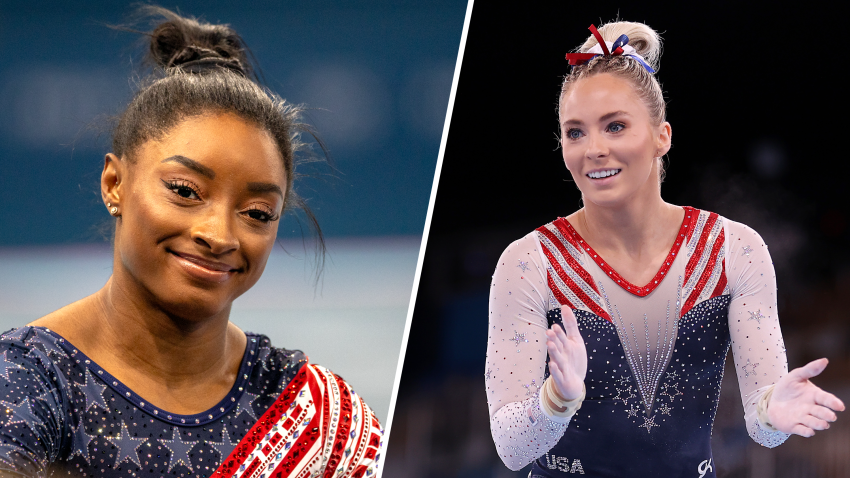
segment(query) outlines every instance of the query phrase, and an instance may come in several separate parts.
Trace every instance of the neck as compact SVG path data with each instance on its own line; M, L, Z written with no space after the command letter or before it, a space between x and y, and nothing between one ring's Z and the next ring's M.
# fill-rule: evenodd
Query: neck
M681 213L681 208L664 202L660 194L660 184L653 181L631 197L616 206L599 205L585 200L584 208L577 213L576 217L585 238L596 250L618 250L625 251L631 255L639 255L650 245L669 241L668 225L675 222Z
M104 352L118 369L130 370L163 384L167 388L177 388L226 373L233 365L229 359L233 354L242 355L235 349L241 346L244 350L244 335L234 326L229 325L230 306L216 315L207 319L190 321L173 316L161 308L140 290L136 282L117 271L95 296L97 325L91 338L98 342L93 346Z

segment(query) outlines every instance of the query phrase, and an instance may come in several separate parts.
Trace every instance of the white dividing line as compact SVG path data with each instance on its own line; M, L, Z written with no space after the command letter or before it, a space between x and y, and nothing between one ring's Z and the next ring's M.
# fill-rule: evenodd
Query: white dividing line
M474 0L469 0L466 12L465 18L447 111L435 172L417 264L405 326L403 334L388 415L383 438L384 447L382 461L379 465L376 478L381 478L386 462L390 435L408 340L421 274L437 192L444 154L446 146L461 68Z

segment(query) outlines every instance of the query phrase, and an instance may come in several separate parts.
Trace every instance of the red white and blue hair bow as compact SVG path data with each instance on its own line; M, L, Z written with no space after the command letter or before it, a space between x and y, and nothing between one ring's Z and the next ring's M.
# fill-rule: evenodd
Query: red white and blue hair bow
M656 72L632 46L628 45L629 37L624 34L619 37L613 42L605 42L595 26L591 25L589 29L599 43L585 53L567 53L566 58L571 66L576 66L584 64L596 57L601 55L608 56L615 56L622 55L630 57L638 61L651 74Z

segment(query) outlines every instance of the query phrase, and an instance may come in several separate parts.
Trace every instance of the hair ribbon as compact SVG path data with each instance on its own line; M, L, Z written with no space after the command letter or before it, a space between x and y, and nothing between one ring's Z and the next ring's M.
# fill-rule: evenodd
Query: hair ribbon
M591 25L589 29L593 35L597 40L598 44L585 53L567 53L566 58L571 66L577 66L582 65L594 58L601 55L608 56L617 56L624 55L632 58L639 62L648 72L655 73L655 70L648 65L643 57L638 54L634 48L628 45L629 39L627 35L623 34L612 43L610 50L595 26Z

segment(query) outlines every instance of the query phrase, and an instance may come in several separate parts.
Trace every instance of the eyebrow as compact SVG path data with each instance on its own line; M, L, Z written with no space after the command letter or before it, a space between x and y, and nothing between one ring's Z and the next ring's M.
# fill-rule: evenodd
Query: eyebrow
M216 173L212 169L190 158L180 155L175 155L164 159L161 163L172 162L176 162L206 177L210 179L215 179Z
M272 183L252 182L248 182L247 187L248 191L254 193L278 193L283 199L283 192L281 188L276 184Z
M599 122L604 122L614 117L622 115L627 116L631 116L630 114L624 111L621 110L617 111L611 112L604 115L600 118ZM562 125L580 125L584 123L580 120L574 119L570 119L563 122Z

